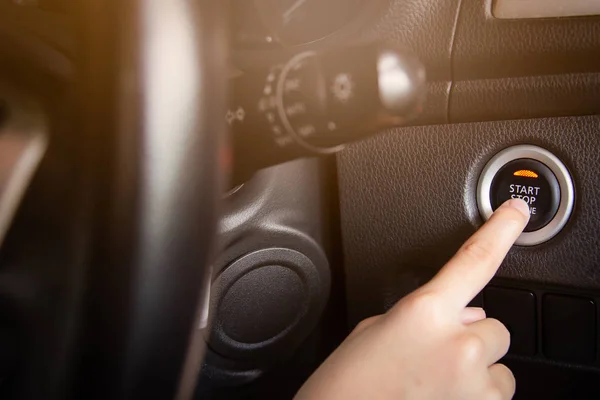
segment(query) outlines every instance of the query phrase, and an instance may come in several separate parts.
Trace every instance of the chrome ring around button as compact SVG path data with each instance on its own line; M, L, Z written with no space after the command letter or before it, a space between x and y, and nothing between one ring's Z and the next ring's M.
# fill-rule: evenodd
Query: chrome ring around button
M500 152L491 159L484 168L479 179L477 190L477 202L480 213L486 221L491 217L493 210L490 197L490 193L493 179L502 167L512 161L519 159L533 159L545 164L555 175L560 186L560 205L554 218L544 227L536 231L523 233L514 244L525 246L533 246L546 242L556 236L564 227L568 221L573 211L575 193L573 181L567 168L557 157L545 149L531 145L518 145L506 149Z

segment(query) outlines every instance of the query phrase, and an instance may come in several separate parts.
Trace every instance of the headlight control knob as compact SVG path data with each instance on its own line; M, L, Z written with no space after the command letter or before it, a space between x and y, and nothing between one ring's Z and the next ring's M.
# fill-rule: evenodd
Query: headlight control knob
M334 153L342 149L344 144L365 138L387 128L404 124L419 112L425 96L425 72L421 63L409 53L373 45L334 50L324 53L309 51L299 53L284 62L262 70L248 71L232 80L231 106L225 117L231 128L233 143L234 176L239 182L258 169L306 156Z

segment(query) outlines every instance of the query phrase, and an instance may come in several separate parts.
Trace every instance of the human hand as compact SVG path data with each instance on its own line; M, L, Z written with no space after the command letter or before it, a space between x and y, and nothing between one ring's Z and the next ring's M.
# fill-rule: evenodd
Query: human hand
M507 353L510 343L510 336L503 324L494 319L487 318L483 309L466 307L493 277L507 253L529 221L529 208L523 200L513 199L502 205L482 228L472 236L430 282L404 298L385 314L362 321L342 344L320 367L297 394L296 399L383 399L406 400L452 399L469 400L501 400L513 398L515 388L514 376L507 367L496 362Z

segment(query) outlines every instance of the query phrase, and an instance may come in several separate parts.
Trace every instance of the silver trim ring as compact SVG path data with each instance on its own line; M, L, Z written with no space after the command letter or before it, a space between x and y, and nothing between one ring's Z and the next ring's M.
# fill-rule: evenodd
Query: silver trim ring
M573 181L567 168L557 157L545 149L531 145L519 145L505 149L493 157L484 168L479 179L477 191L477 201L479 210L484 219L488 220L493 212L490 196L492 181L500 169L510 162L519 159L532 159L543 163L553 172L557 179L560 187L560 202L558 210L554 218L544 227L536 231L522 233L514 244L524 246L534 246L548 241L558 234L564 227L568 221L573 211L575 193Z

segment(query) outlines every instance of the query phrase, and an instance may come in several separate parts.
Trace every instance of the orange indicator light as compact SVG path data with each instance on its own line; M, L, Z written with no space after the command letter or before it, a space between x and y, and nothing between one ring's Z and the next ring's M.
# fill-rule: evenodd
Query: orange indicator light
M513 173L514 176L530 178L537 178L539 177L538 174L530 170L519 170Z

